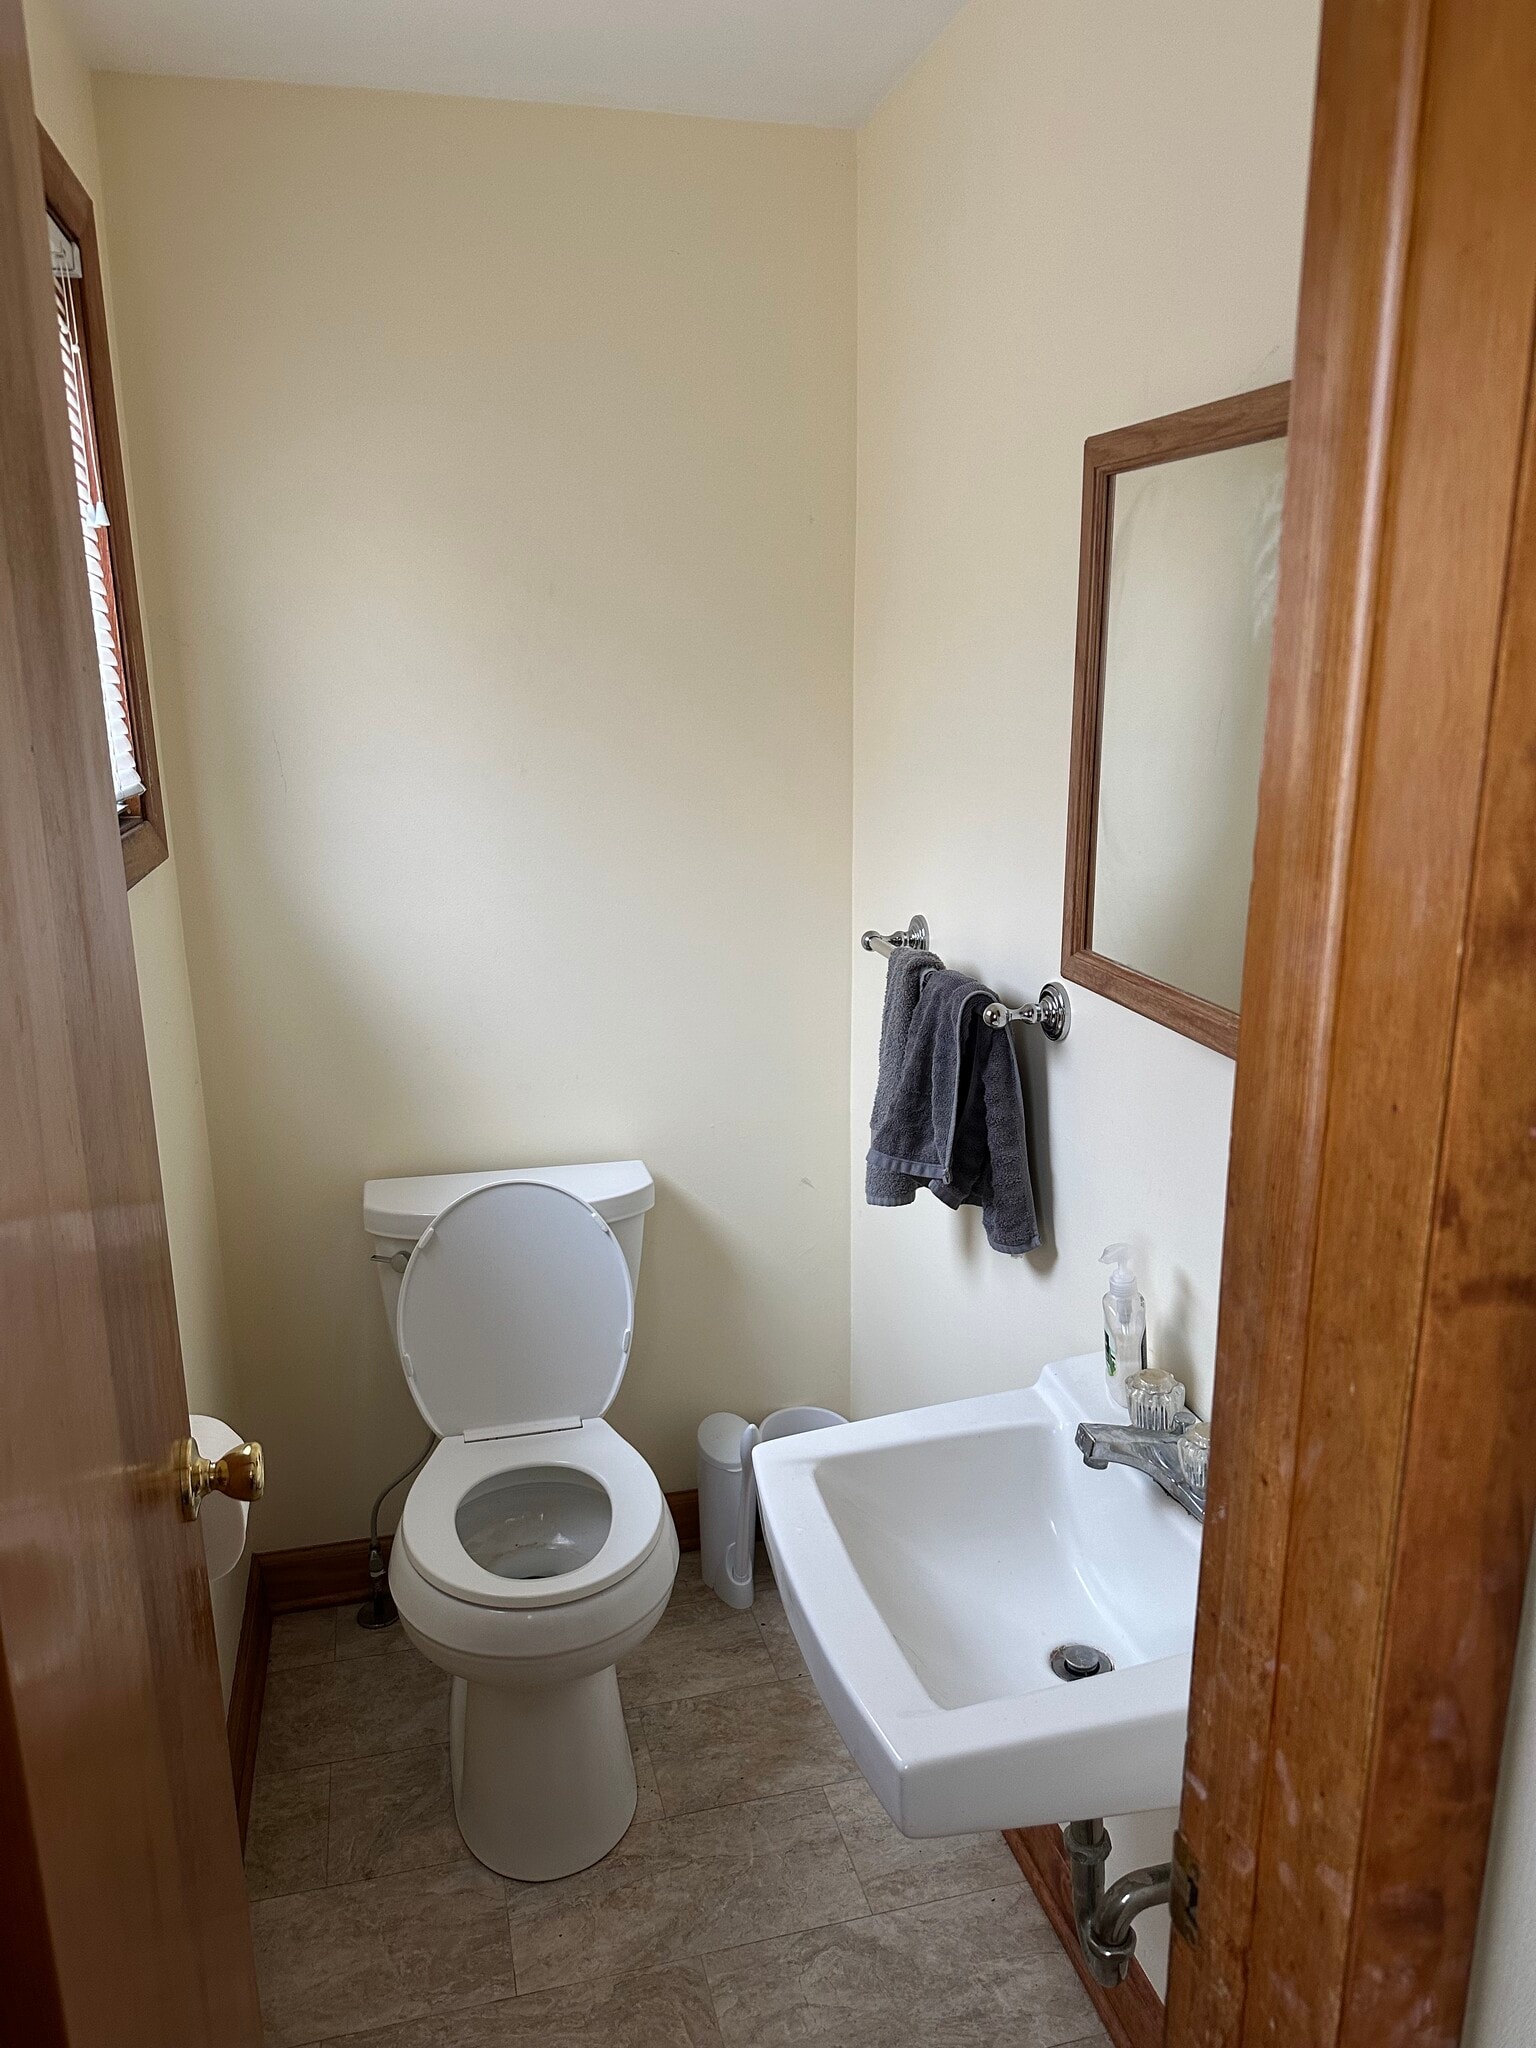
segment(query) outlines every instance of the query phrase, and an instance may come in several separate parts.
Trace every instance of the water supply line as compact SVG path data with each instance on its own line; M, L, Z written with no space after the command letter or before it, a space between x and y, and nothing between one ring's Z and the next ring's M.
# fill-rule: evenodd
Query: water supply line
M1065 1843L1071 1866L1073 1907L1080 1944L1094 1980L1107 1988L1125 1981L1137 1949L1134 1921L1144 1910L1170 1902L1172 1865L1166 1862L1125 1873L1106 1889L1103 1870L1113 1845L1101 1818L1073 1821L1065 1830Z
M371 1596L358 1611L356 1619L359 1626L371 1630L379 1630L393 1625L398 1620L398 1611L388 1587L387 1573L378 1533L378 1520L383 1503L392 1492L416 1474L440 1440L434 1432L412 1463L384 1486L374 1500L370 1516L368 1568Z

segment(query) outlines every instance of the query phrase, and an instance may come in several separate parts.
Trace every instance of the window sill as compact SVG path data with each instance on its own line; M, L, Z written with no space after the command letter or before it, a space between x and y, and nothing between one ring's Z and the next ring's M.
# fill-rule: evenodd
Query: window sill
M126 885L129 890L168 858L168 849L164 836L153 820L140 816L123 821L120 830Z

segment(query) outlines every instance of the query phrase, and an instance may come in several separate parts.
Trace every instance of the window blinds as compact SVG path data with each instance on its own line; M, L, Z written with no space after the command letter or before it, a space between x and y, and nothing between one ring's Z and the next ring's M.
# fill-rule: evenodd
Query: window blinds
M74 470L90 596L93 627L117 808L120 814L146 790L135 758L120 632L88 370L81 339L78 290L82 269L79 247L50 219L50 238L55 295Z

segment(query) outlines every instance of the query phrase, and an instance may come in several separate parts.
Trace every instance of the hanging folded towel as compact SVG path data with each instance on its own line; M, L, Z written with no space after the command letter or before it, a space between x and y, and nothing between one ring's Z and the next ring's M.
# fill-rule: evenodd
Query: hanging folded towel
M890 954L880 1041L878 1076L872 1129L892 1122L906 1069L907 1040L924 978L933 970L942 970L943 962L930 951L910 947ZM873 1206L902 1206L912 1202L917 1188L903 1167L877 1162L873 1147L866 1162L866 1199Z
M1011 1033L984 1026L981 1014L995 993L969 977L944 969L932 954L907 950L890 957L878 1080L866 1167L866 1198L874 1206L904 1206L925 1185L947 1206L980 1205L988 1242L997 1250L1014 1256L1035 1249L1040 1241L1029 1170L1022 1091Z

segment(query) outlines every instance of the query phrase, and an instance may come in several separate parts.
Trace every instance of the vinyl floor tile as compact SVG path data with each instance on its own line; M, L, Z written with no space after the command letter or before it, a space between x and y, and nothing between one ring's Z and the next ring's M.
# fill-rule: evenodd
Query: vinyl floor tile
M631 1747L637 1782L637 1805L633 1825L660 1819L664 1811L654 1766L643 1738L637 1730L631 1728Z
M367 1630L359 1626L356 1619L358 1606L349 1606L336 1610L335 1654L338 1660L348 1660L405 1654L418 1655L399 1622L383 1630Z
M380 1755L331 1765L327 1878L333 1884L443 1865L462 1857L463 1847L453 1811L448 1748L444 1743L427 1749Z
M769 2048L772 2043L818 2041L830 2048L1059 2048L1097 2036L1097 2020L1086 1994L1031 1893L1011 1886L740 1947L706 1959L706 1971L725 2048Z
M268 1662L269 1672L296 1665L328 1662L334 1657L337 1626L336 1609L296 1611L273 1617Z
M447 1738L449 1677L414 1652L404 1655L293 1666L270 1672L263 1705L258 1762L271 1770L293 1769L430 1746Z
M326 1883L330 1770L328 1765L287 1772L259 1772L254 1784L245 1855L246 1890L252 1900L318 1888Z
M507 1925L505 1883L463 1853L450 1868L399 1875L256 1902L252 1921L268 2048L288 2048L509 1997L516 1990Z
M893 1824L861 1776L828 1787L826 1795L873 1913L881 1913L970 1892L1023 1885L1023 1875L1001 1834L990 1833L921 1840L909 1839Z
M778 1590L772 1579L758 1574L752 1612L757 1624L761 1639L769 1653L777 1678L787 1681L808 1681L809 1673L795 1639Z
M778 1675L751 1611L727 1608L701 1581L697 1553L682 1557L672 1599L656 1630L619 1664L620 1689L627 1707L694 1696L772 1680Z
M533 1990L682 1961L770 1934L781 1934L867 1913L866 1903L826 1800L819 1791L735 1805L633 1826L620 1844L599 1865L553 1884L509 1887L511 1929L519 1990Z
M533 1993L491 2005L349 2037L350 2048L720 2048L720 2038L702 1965L687 1964L602 1982Z
M857 1769L815 1691L779 1681L660 1703L641 1710L640 1721L665 1813L676 1815L725 1804L818 1788L848 1777Z
M354 1608L291 1618L270 1672L246 1862L270 2048L343 2041L355 2048L767 2048L799 2042L837 2048L1105 2048L1106 2039L1068 1961L998 1836L915 1843L899 1835L855 1771L805 1672L763 1555L753 1609L730 1611L701 1585L697 1556L685 1558L668 1616L620 1673L638 1788L637 1815L621 1844L594 1868L548 1885L514 1885L483 1869L464 1851L453 1816L446 1747L448 1683L396 1630L373 1636L356 1628Z

